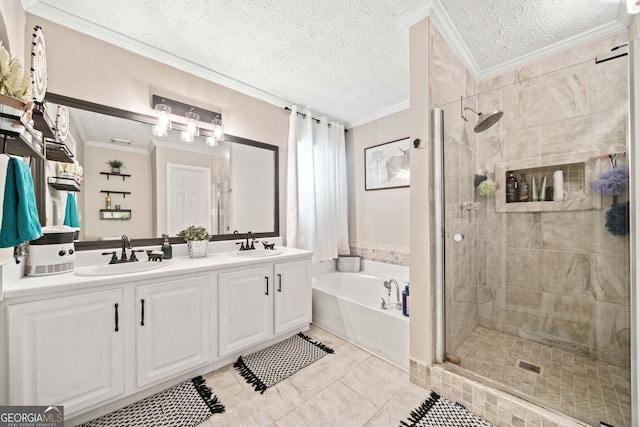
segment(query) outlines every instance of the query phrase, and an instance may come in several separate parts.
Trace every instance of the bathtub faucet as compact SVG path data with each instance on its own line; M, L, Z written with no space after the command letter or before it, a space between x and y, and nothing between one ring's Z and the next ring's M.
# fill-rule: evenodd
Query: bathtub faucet
M401 310L402 308L402 304L400 298L400 293L399 286L396 280L392 278L388 281L384 281L384 286L388 291L388 306L392 308L391 300L390 302L391 289L392 289L391 285L395 283L396 295L396 303L392 305L395 306L396 309Z

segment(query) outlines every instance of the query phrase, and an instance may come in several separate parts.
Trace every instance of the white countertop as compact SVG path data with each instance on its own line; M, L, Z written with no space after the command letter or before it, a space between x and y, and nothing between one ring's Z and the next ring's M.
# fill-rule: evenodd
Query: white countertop
M267 263L292 261L298 259L305 259L312 255L311 251L278 246L277 248L282 250L282 254L264 257L244 257L233 255L231 251L217 252L211 252L204 258L190 258L186 256L177 256L170 260L164 260L160 262L167 265L152 270L130 273L105 276L79 276L71 272L53 275L33 277L26 276L6 288L2 299L7 299L69 290L90 288L95 286L115 284L158 278L202 272L209 272L213 270L255 265ZM145 256L139 263L157 263L160 261L147 261Z

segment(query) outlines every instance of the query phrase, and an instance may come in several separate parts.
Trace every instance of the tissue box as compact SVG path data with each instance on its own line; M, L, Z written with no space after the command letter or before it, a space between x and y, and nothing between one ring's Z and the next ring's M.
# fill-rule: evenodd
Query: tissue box
M336 267L339 272L359 272L361 268L361 257L356 255L339 255L336 262Z

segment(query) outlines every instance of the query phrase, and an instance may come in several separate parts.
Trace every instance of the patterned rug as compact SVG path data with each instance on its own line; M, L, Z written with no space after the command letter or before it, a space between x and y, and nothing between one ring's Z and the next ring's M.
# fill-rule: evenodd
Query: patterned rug
M401 421L400 427L467 427L492 427L492 425L475 415L469 412L461 404L454 404L448 400L439 396L436 392L432 392L429 398L424 401L418 408L411 412L407 421Z
M329 353L334 353L334 350L300 333L285 340L259 351L244 357L240 355L234 366L249 384L253 385L255 390L264 393L267 389L301 369L309 365Z
M120 427L124 426L151 427L163 426L168 427L187 427L196 426L210 418L212 414L225 412L224 407L206 384L203 378L199 376L127 406L121 409L81 425L80 427Z

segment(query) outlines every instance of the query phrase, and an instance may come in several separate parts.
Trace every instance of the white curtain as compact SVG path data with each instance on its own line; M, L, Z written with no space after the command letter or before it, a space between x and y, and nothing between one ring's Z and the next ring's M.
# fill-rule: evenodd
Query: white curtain
M289 124L287 171L287 217L286 240L288 246L314 251L313 261L317 262L337 258L338 254L348 254L348 211L344 125L332 121L330 128L324 116L317 124L312 118L312 111L306 110L303 116L298 115L297 106L292 106Z

